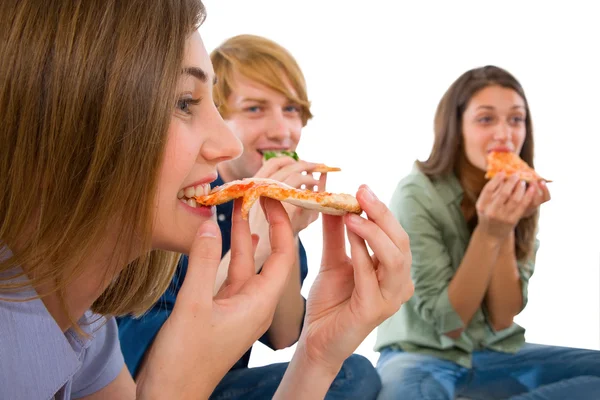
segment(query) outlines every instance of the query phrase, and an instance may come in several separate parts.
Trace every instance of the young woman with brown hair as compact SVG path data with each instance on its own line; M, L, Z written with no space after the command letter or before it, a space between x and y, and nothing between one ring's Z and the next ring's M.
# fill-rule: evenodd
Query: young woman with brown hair
M575 398L577 394L589 394L594 386L600 387L600 354L594 351L537 345L525 343L524 330L512 320L526 306L529 280L533 272L538 244L536 237L539 206L551 198L544 181L527 185L515 176L509 178L499 175L488 181L485 177L487 153L494 150L515 152L533 167L534 149L532 121L528 103L521 85L510 73L498 67L488 66L467 71L453 83L440 101L435 117L435 139L430 156L425 162L417 162L413 172L400 182L392 198L391 209L409 235L413 259L412 274L416 294L398 312L379 327L376 348L381 354L377 367L382 379L381 399L454 399L456 394L478 399L503 399L522 394L518 399Z

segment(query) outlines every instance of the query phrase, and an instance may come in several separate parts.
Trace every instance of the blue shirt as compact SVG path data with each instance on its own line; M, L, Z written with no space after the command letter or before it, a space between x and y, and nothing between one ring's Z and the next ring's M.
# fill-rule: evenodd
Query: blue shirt
M145 354L164 323L172 312L178 292L184 280L187 270L188 258L184 254L180 261L175 274L167 290L159 300L148 312L138 319L128 316L117 319L122 351L129 370L134 377ZM231 232L233 208L233 201L217 206L217 220L222 234L222 257L229 251L231 244ZM301 285L308 274L306 253L301 241L299 245L300 279ZM234 365L231 369L247 368L251 353L251 347ZM272 348L266 333L259 339L262 343ZM219 177L212 183L212 187L223 185L223 180Z
M102 389L114 380L123 368L124 362L119 346L117 326L114 318L106 319L88 310L79 321L80 328L90 336L86 338L80 336L72 328L63 333L40 299L25 301L10 301L0 300L0 399L50 399L65 400L87 396ZM36 296L36 292L30 288L18 293L0 293L0 298L14 300L24 300ZM22 277L14 280L26 279Z

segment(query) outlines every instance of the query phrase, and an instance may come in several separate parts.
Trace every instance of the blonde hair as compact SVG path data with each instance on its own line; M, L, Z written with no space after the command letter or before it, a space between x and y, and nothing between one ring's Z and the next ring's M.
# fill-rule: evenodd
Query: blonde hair
M247 78L264 85L282 94L300 106L303 125L312 117L304 75L293 56L284 48L271 40L255 35L238 35L227 40L211 52L211 60L218 80L213 90L213 97L223 118L227 119L231 112L227 106L227 100L234 88L234 73L239 73ZM286 83L286 78L289 80L296 95L290 91Z
M37 293L40 297L56 292L65 310L65 287L83 273L80 264L107 234L107 227L117 221L120 229L116 234L115 259L125 263L134 245L145 253L121 271L106 271L110 284L91 309L103 315L140 314L154 304L166 289L175 270L178 254L151 250L151 234L156 187L170 120L175 102L177 81L181 73L186 41L202 22L206 13L200 0L147 1L143 0L118 1L48 0L41 9L35 0L5 1L0 8L0 24L4 29L0 50L0 181L0 253L0 292L19 291L30 285L50 287L48 293ZM19 266L27 266L27 279L17 282L8 274Z

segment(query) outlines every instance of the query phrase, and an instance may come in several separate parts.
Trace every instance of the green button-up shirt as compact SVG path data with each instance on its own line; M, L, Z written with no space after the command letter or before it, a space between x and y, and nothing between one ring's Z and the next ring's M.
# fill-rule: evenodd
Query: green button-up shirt
M413 297L394 315L380 325L377 331L375 350L379 351L386 347L399 348L405 351L422 353L453 361L467 368L471 368L471 353L475 350L489 349L502 352L515 353L523 344L525 330L515 323L509 328L499 331L494 331L487 317L484 305L477 311L466 328L448 299L448 287L464 256L471 235L460 207L464 192L455 174L442 179L431 180L415 166L411 173L399 183L392 197L390 208L409 236L413 260L411 271L415 289ZM535 255L539 244L536 238L534 255L530 261L518 263L522 283L523 308L526 304L528 283L534 269ZM444 334L464 327L462 335L455 340Z

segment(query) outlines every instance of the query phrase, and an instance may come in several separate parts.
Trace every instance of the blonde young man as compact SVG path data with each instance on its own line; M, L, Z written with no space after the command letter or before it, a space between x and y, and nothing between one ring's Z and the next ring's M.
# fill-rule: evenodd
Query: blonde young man
M310 172L315 165L302 160L296 161L289 157L273 158L263 163L263 152L270 150L295 150L300 140L302 128L312 116L304 77L296 61L286 49L268 39L251 35L241 35L229 39L212 52L211 59L218 79L213 91L215 101L224 120L243 144L244 150L239 158L221 163L218 168L219 178L213 185L250 177L259 177L275 179L299 188L325 189L325 174L316 180ZM286 348L294 344L300 336L305 312L305 301L300 292L302 284L308 273L306 254L298 235L304 229L317 219L317 213L289 206L288 211L297 240L298 254L295 270L296 279L290 279L285 292L278 305L271 325L260 341L274 350ZM119 333L126 364L135 377L143 366L144 357L161 327L170 314L187 269L187 257L183 256L168 291L142 319L124 318L119 320ZM236 363L213 392L211 399L227 398L262 399L272 398L289 363L281 363L248 369L251 347ZM363 356L353 355L347 359L327 394L327 399L374 399L381 388L380 379L371 363ZM231 223L233 204L228 203L217 207L217 217L223 240L222 261L215 291L226 279L230 245ZM270 253L268 226L260 207L255 207L250 216L251 230L260 236L255 255L256 264L259 269Z

